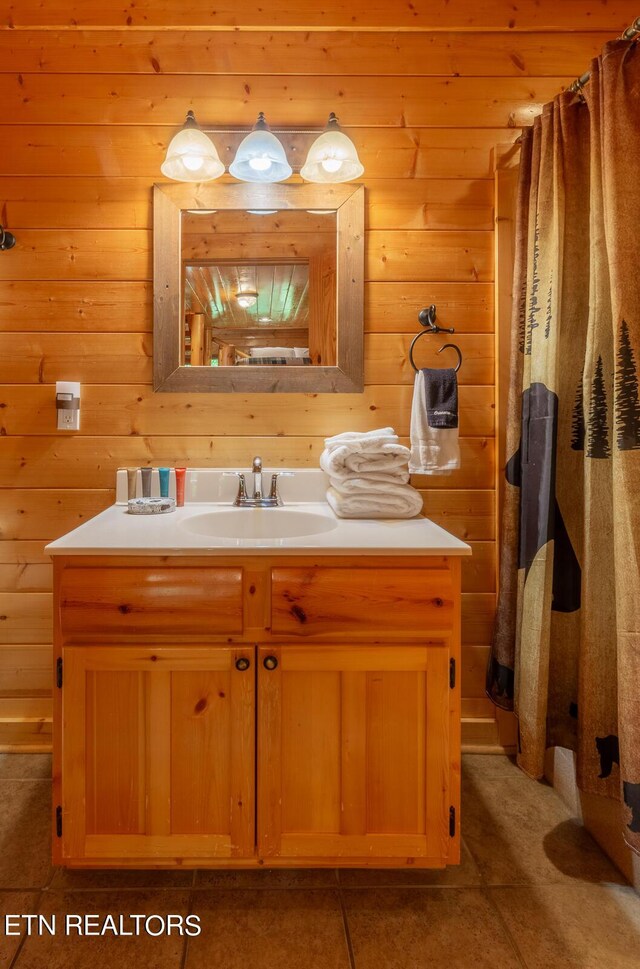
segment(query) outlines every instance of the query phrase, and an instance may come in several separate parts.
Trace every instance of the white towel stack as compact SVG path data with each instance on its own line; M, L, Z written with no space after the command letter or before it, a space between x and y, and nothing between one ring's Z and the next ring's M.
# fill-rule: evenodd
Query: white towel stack
M338 518L410 518L418 515L422 507L422 500L418 492L409 485L408 463L410 450L401 444L392 427L387 427L368 432L348 432L325 439L325 448L320 459L320 467L330 476L330 486L327 492L327 499Z

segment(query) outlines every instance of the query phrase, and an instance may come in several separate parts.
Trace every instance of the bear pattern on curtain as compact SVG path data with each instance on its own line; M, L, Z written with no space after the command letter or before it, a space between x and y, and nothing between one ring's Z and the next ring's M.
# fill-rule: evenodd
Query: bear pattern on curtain
M638 228L637 195L640 182L640 42L613 41L593 63L584 98L565 92L545 107L532 128L523 132L517 209L510 388L507 421L507 465L501 541L500 591L496 625L487 676L487 693L498 706L515 711L519 724L519 765L533 777L543 777L545 748L560 745L577 751L578 784L584 791L623 799L625 841L640 853L640 411L639 392L640 338L640 232Z

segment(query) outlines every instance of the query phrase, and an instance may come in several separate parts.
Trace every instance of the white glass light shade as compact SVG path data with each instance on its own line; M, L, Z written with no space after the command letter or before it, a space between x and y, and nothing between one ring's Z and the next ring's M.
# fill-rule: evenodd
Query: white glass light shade
M312 144L300 173L305 180L316 183L338 183L353 180L363 174L364 168L360 161L355 147L351 139L341 131L334 115L331 115L326 129Z
M229 167L229 172L236 178L243 181L262 183L266 183L283 181L292 174L292 169L288 162L283 146L277 138L270 131L261 112L253 131L245 137L239 146L234 160Z
M199 129L192 112L188 112L186 124L174 137L169 144L164 162L161 166L161 173L167 177L178 181L197 182L212 180L223 174L225 169L210 138Z

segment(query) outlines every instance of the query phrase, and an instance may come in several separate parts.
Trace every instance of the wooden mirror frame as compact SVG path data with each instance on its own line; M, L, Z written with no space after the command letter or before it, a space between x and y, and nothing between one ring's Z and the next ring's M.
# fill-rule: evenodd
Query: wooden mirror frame
M154 392L258 392L347 393L362 392L364 385L363 343L364 317L364 191L363 185L269 184L176 184L154 184L154 323L153 356ZM182 294L181 211L198 208L224 210L277 208L283 210L334 209L336 213L337 269L336 296L337 366L184 367L180 365Z

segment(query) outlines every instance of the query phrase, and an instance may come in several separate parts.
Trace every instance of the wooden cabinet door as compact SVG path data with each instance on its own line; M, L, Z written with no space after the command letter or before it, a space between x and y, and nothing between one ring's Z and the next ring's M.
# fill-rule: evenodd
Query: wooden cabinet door
M258 849L262 858L359 860L362 864L414 860L417 865L440 867L456 855L449 828L450 791L450 698L448 642L444 640L423 645L361 646L331 645L288 645L258 648Z
M170 860L189 865L189 858L244 858L255 854L254 727L255 681L255 647L74 646L63 651L62 724L62 859L111 859Z

